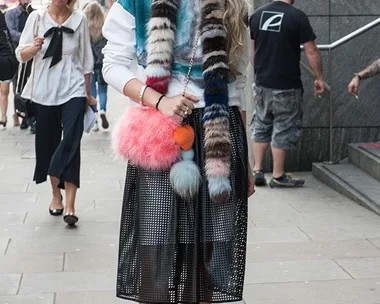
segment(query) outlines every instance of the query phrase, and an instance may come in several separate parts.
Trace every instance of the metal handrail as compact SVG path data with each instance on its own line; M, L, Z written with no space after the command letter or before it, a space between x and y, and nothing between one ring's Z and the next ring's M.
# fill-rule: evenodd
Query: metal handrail
M326 50L328 51L333 50L338 47L365 33L366 32L371 29L380 24L380 18L379 18L375 20L362 27L355 31L347 35L331 44L328 44L318 45L319 50Z
M332 78L332 67L333 61L332 50L345 44L355 38L374 28L375 27L380 24L380 17L357 30L330 44L317 45L318 49L324 51L328 51L328 73L329 75L328 84L325 83L326 90L329 92L329 142L330 147L329 148L329 156L330 160L326 163L330 164L334 164L338 162L334 160L333 153L333 101ZM308 67L305 63L301 62L301 68L311 77L315 78L314 72Z

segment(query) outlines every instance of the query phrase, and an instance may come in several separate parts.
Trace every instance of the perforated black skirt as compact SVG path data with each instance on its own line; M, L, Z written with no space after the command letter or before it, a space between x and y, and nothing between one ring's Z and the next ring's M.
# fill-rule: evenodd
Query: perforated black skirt
M229 111L230 115L230 128L232 145L231 166L231 177L232 191L229 202L222 204L213 203L209 198L206 179L202 170L203 180L199 195L191 202L183 201L173 193L169 179L169 172L152 172L128 165L125 187L121 220L117 284L117 296L124 299L147 303L180 303L223 302L242 301L245 269L247 222L247 146L245 130L237 107L231 107ZM196 134L195 151L195 160L201 169L204 168L203 129L202 118L204 109L196 109L186 122L193 126Z

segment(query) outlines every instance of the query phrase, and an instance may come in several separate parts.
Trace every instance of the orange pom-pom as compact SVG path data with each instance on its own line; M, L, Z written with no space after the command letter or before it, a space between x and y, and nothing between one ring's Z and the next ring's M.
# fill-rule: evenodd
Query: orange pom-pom
M175 130L173 135L175 143L183 150L187 151L191 149L193 145L195 138L195 136L193 128L189 125L185 125L180 127Z

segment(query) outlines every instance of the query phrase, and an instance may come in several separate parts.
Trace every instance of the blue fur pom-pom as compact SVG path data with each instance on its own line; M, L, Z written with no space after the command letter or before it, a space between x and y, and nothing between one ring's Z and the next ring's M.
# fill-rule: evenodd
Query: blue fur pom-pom
M197 165L193 161L189 160L182 160L173 165L170 171L170 178L171 184L174 190L178 195L184 199L190 199L194 197L198 193L200 185L201 177L199 169Z
M183 160L191 160L189 161L193 160L195 154L193 149L187 151L181 150L181 156Z
M229 199L230 194L231 190L230 180L228 178L222 177L216 177L214 178L209 178L208 181L209 194L212 201L216 203L226 203Z

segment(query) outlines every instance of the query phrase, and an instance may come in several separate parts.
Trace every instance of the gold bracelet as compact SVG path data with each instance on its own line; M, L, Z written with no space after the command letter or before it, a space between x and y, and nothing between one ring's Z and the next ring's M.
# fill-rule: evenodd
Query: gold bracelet
M139 94L139 102L142 106L143 104L143 100L144 94L148 86L149 85L144 85L141 90Z

